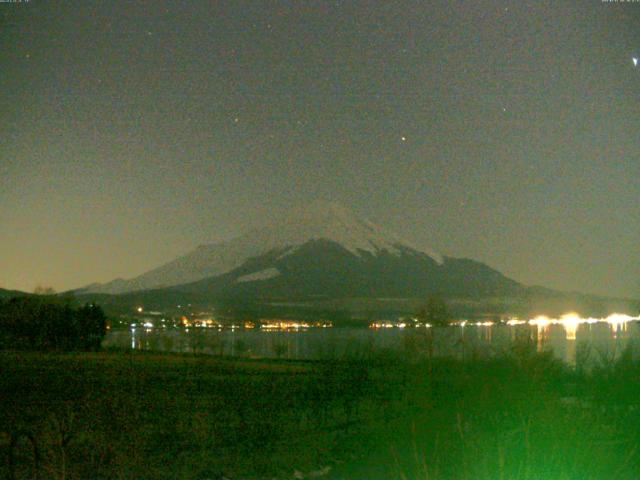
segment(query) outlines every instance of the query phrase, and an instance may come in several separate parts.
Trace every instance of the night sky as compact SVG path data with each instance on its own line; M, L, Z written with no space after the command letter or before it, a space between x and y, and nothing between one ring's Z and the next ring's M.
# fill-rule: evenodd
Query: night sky
M227 239L260 222L267 211L287 209L319 199L337 201L416 244L450 255L477 258L524 284L640 298L640 68L632 60L640 55L640 4L593 1L512 2L344 1L323 2L55 1L32 0L27 3L0 3L0 287L31 291L38 284L62 290L94 282L134 276L185 253L197 245Z

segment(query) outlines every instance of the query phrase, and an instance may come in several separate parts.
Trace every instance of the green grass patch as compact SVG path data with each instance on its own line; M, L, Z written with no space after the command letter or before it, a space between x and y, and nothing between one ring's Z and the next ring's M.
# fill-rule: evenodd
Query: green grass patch
M181 478L277 478L314 477L352 479L633 479L640 466L637 436L640 426L640 363L633 351L589 371L570 369L546 353L535 353L525 346L497 358L479 358L469 361L430 358L415 364L389 354L363 354L353 358L318 362L238 359L168 354L107 352L62 353L0 352L0 478L95 478L170 479Z

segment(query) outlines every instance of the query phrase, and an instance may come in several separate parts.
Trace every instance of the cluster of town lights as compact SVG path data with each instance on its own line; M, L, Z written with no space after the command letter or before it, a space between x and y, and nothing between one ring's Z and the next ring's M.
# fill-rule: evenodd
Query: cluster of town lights
M381 321L370 323L369 327L374 329L395 328L400 328L402 329L410 325L416 327L423 327L430 328L432 324L426 323L420 323L415 320L413 324L409 324L405 322L401 322Z
M503 323L509 326L528 325L537 326L539 330L545 329L549 326L558 324L564 326L566 330L574 335L579 325L586 324L606 323L617 330L620 326L624 327L628 322L640 320L640 316L631 316L626 314L614 313L604 318L580 317L577 313L571 312L556 318L540 315L528 320L524 320L517 318L512 318ZM327 328L333 326L332 322L323 321L317 322L310 322L282 319L263 319L257 322L246 321L241 325L220 323L212 318L190 318L183 316L174 324L184 327L216 328L220 330L227 327L233 330L241 328L250 329L258 327L262 330L305 330L311 328ZM381 329L413 327L420 327L431 328L432 324L425 322L420 322L418 318L405 318L394 321L383 320L371 323L369 327L375 329ZM496 322L490 321L480 321L474 322L467 320L459 320L450 324L462 327L469 325L488 327L493 326ZM138 326L148 329L154 328L154 323L148 320L138 323L133 323L129 326L134 329ZM161 321L162 328L166 328L164 317ZM144 311L142 307L138 307L136 312L140 313ZM161 312L150 312L150 314L161 314Z
M268 320L261 322L260 328L264 330L297 330L313 328L330 328L333 326L332 322L318 322L312 323L306 322L302 322L290 320Z
M635 317L625 314L614 313L604 318L584 318L575 313L567 313L558 318L551 318L541 315L529 320L511 319L506 324L512 326L527 324L542 327L558 324L571 327L583 324L608 323L613 326L621 325L631 321L636 321L640 320L640 316Z
M329 328L333 327L333 323L328 321L312 322L303 322L291 320L262 320L258 322L246 321L241 325L220 323L213 319L190 319L184 316L173 325L183 327L188 331L190 327L201 328L215 328L219 330L226 329L234 330L239 329L253 329L257 327L265 331L282 330L305 330L311 328ZM149 321L138 323L131 323L130 328L134 330L138 327L142 327L147 331L154 328L154 323ZM166 320L162 319L162 328L166 328L165 321Z
M536 326L540 329L545 328L549 326L558 324L563 326L567 329L575 331L580 324L584 324L607 323L613 327L617 327L631 321L636 321L640 320L640 316L634 317L626 314L614 313L604 318L592 318L594 317L583 318L574 312L565 314L558 318L552 318L541 315L529 320L523 320L516 318L512 318L505 322L507 326L529 325ZM413 323L386 321L377 321L370 324L370 328L377 329L399 328L401 329L409 326L430 328L432 325L428 323L419 323L417 319L413 319ZM470 325L488 327L492 326L497 322L489 321L480 321L474 322L467 320L461 320L450 323L453 325L463 327Z

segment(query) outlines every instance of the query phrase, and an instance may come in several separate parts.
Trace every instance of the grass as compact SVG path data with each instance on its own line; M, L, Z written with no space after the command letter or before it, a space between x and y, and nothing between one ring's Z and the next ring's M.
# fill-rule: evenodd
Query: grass
M547 353L536 353L527 345L518 345L509 353L495 357L465 360L427 358L413 364L387 352L361 352L355 357L317 362L238 359L185 355L113 352L56 354L28 352L0 352L0 477L73 479L98 478L166 479L265 478L312 478L428 480L453 479L633 479L640 466L637 433L640 429L640 362L632 347L616 360L609 359L591 370L566 367Z

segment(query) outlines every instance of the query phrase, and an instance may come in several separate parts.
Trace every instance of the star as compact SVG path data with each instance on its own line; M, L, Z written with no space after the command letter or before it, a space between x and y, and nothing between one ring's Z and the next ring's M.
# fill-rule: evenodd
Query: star
M406 137L404 136L402 136L401 139L404 143L406 141Z

